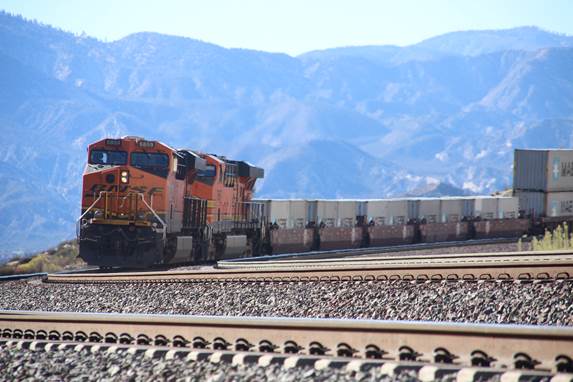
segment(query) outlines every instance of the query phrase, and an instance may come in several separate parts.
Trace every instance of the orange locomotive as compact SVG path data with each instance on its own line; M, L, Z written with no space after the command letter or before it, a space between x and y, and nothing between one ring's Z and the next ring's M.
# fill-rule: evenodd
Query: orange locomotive
M102 267L146 267L155 264L210 260L231 257L251 256L265 252L263 211L262 205L251 202L255 181L264 175L263 170L242 161L234 161L211 154L206 154L190 150L176 150L162 143L129 136L121 139L104 139L88 146L88 160L83 177L82 212L79 223L80 257L90 264Z

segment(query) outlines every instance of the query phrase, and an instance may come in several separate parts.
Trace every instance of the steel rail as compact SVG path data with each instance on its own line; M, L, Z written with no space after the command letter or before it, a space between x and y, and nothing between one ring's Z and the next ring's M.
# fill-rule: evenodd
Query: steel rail
M351 259L331 261L319 260L248 263L225 265L226 269L154 272L75 274L50 274L45 281L50 282L79 283L128 282L191 282L296 281L355 281L392 280L397 279L422 281L429 280L499 280L571 279L573 275L573 252L517 252L501 254L447 255L436 255L398 258L394 257L361 260Z
M332 264L375 263L381 261L405 261L445 259L460 259L499 258L507 259L511 258L516 259L533 258L561 256L573 256L573 250L553 250L551 251L524 251L502 252L489 252L468 253L454 254L450 253L442 254L391 255L375 254L361 255L360 257L336 258L314 258L308 259L304 258L267 260L261 261L257 258L243 258L241 262L237 262L233 260L219 260L216 267L220 268L237 269L243 267L264 266L269 267L279 265L298 265L303 266L307 264L311 265L316 264Z
M295 318L223 317L205 316L38 312L15 311L0 311L0 328L4 339L28 338L77 341L97 343L129 343L143 345L175 346L229 350L341 356L390 360L451 363L457 364L559 371L571 366L573 355L573 327L564 327L423 322Z
M282 259L301 259L342 258L374 254L400 252L416 250L421 250L438 249L456 247L464 247L478 245L505 244L515 243L520 238L514 237L508 237L506 238L497 238L475 239L427 243L405 244L382 246L378 247L356 248L347 249L325 250L268 255L257 257L257 261L272 261ZM235 262L239 263L247 261L251 258L238 258L234 259L224 260L227 262ZM523 242L528 242L530 238L526 238Z

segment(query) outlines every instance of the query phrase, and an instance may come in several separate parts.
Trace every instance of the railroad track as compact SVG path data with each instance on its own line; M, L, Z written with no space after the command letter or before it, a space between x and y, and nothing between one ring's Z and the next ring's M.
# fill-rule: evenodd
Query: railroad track
M400 252L419 250L441 249L455 247L466 247L479 245L506 244L516 243L518 238L512 237L510 238L500 238L478 239L442 242L427 243L405 244L376 247L346 249L330 250L324 250L304 252L269 255L257 257L257 261L272 261L286 259L327 259L342 258L375 254L392 253L397 253L398 257ZM238 258L226 260L228 262L247 262L251 260L250 258ZM530 238L526 238L523 243L529 242Z
M504 244L516 242L516 238L494 238L490 239L477 239L458 241L396 245L380 247L359 248L349 249L317 251L294 253L280 254L256 257L257 261L268 261L306 259L336 259L369 255L374 254L395 253L398 258L400 252L416 250L425 250L456 247L465 247L477 245ZM59 274L106 273L135 272L153 272L166 271L186 264L180 264L176 265L158 265L151 268L139 271L138 270L117 268L112 270L105 270L94 267L87 267L83 269L55 272ZM48 277L48 272L37 272L39 273L20 274L0 276L0 282L18 280L36 277ZM225 263L239 263L252 261L252 258L239 258L235 259L226 260Z
M465 367L496 368L504 370L523 369L554 373L573 372L573 327L561 327L388 321L321 319L211 317L202 316L66 313L49 313L14 311L0 311L0 332L4 341L27 343L26 348L34 349L41 343L71 344L113 348L131 346L160 348L171 353L181 351L187 354L192 351L211 354L215 352L239 352L271 356L269 362L285 361L287 357L339 357L345 362L360 361L378 365L408 363L419 365L437 364L456 372Z
M526 281L541 280L569 279L573 278L573 251L525 252L463 254L465 255L438 255L395 257L367 257L332 260L321 259L301 260L293 260L228 262L222 261L218 263L219 269L186 271L103 273L89 274L49 274L45 282L59 283L92 283L121 282L126 283L149 282L240 282L248 281L261 282L281 281L286 282L315 281L369 281L382 280L450 281L465 280L469 281L490 280L522 280Z

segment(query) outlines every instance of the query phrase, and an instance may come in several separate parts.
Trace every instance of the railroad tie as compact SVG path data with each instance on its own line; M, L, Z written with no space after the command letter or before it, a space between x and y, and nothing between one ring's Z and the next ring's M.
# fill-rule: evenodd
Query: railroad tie
M399 374L405 371L414 371L417 373L421 368L425 366L425 364L417 362L411 362L405 361L403 362L388 362L383 364L381 370L381 374L391 376Z
M208 360L211 355L214 352L206 350L202 351L194 350L187 355L186 360L191 361L196 361L196 362Z
M258 365L263 367L267 367L272 364L284 364L285 360L289 357L288 355L274 354L266 354L262 356L261 356L258 361Z
M239 353L232 357L232 365L239 365L254 364L258 364L259 359L263 356L262 354L252 353Z
M426 365L421 368L418 372L418 378L423 382L431 382L437 380L442 379L453 374L457 374L462 368L462 366L456 365Z

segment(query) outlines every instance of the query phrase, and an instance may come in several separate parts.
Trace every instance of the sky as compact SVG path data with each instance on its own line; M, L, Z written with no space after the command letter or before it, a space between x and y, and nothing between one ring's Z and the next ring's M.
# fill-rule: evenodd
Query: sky
M313 50L344 46L393 44L402 46L412 44L437 35L453 31L477 29L498 29L534 25L550 31L573 35L573 1L568 0L323 0L100 0L0 0L0 9L80 34L84 33L105 41L113 41L135 32L149 31L194 38L226 47L245 48L296 55Z

